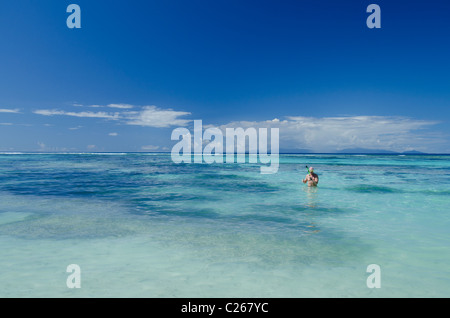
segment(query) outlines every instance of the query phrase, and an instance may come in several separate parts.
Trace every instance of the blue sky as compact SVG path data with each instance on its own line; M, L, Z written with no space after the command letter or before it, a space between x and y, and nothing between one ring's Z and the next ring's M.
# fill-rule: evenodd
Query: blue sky
M435 0L429 1L237 1L233 0L179 1L30 1L1 1L0 11L0 151L169 151L174 142L170 140L171 131L178 127L192 128L193 120L201 119L205 125L223 127L278 127L280 131L280 149L288 151L334 152L352 148L383 149L394 151L418 150L423 152L450 153L450 19L450 3ZM73 2L81 7L81 29L68 29L66 7ZM366 8L372 2L381 7L381 29L368 29Z

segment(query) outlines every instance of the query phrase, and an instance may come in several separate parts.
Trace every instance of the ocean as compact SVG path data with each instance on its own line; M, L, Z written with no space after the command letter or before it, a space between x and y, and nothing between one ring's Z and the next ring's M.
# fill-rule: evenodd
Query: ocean
M260 174L260 164L240 163L217 164L173 163L169 154L159 153L34 153L2 153L0 160L0 297L274 297L278 298L343 297L450 297L450 155L397 155L281 154L278 174ZM320 179L318 187L308 187L301 182L307 173L306 165L313 166ZM70 264L77 264L79 271L67 271ZM369 270L375 263L377 270Z

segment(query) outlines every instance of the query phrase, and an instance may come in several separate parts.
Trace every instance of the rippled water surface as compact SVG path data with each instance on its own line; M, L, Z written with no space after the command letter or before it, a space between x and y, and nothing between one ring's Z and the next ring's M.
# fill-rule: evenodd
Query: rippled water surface
M281 155L279 173L262 175L258 164L174 164L168 154L0 154L0 296L5 297L450 297L450 156L432 155ZM66 284L68 264L79 264L81 271L81 289L70 289ZM366 268L372 263L380 266L381 288L368 288ZM321 179L317 188L309 188L300 181L307 173L305 165L313 166Z

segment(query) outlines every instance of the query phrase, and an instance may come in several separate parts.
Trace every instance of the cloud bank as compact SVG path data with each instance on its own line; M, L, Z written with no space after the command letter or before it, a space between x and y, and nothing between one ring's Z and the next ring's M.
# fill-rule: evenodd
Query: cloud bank
M322 117L287 116L280 119L261 121L235 121L220 125L216 125L203 122L203 129L214 126L220 128L225 135L225 128L278 128L280 137L279 144L282 151L338 152L350 149L381 150L400 152L414 150L426 152L440 152L449 145L446 137L428 129L440 122L429 120L422 120L405 117L383 116L356 116ZM87 110L78 112L55 109L43 109L34 111L35 114L46 116L69 116L83 118L96 118L124 125L159 128L171 128L188 126L194 120L186 118L191 112L160 108L154 105L148 106L138 106L127 104L109 104L104 106L94 105L81 107L103 107L102 111L95 111ZM153 150L151 145L146 150ZM14 112L19 110L8 110L8 112ZM111 137L118 133L110 133Z
M0 113L19 113L19 109L6 109L2 108L4 109L0 109Z
M37 110L33 112L36 114L47 116L61 115L77 117L88 118L99 118L116 120L119 119L119 113L95 112L88 111L78 112L74 112L58 110L52 109L54 110L48 110L42 109L44 110Z
M190 115L190 112L176 111L169 109L160 109L155 106L145 106L141 111L137 112L128 112L129 117L126 123L130 125L134 125L154 127L186 126L192 120L189 120L178 118L183 116Z
M136 107L128 104L110 104L105 107L120 109L120 111L111 112L105 111L100 111L96 112L90 111L83 111L77 112L54 109L45 109L35 110L33 113L46 116L68 116L84 118L96 118L119 121L124 124L129 125L133 125L149 127L164 128L175 126L185 126L192 120L182 119L181 117L192 114L189 112L177 111L170 109L162 109L155 106L143 106L139 111L130 111L129 109ZM93 107L92 105L88 107Z
M438 123L438 121L420 120L403 117L373 116L325 117L321 118L294 116L289 116L284 120L275 119L264 121L236 121L218 127L224 131L228 127L241 127L245 128L252 127L278 127L280 134L280 148L287 149L307 149L313 152L331 152L357 148L378 150L380 149L392 151L406 151L410 150L429 151L446 140L426 131L427 128Z

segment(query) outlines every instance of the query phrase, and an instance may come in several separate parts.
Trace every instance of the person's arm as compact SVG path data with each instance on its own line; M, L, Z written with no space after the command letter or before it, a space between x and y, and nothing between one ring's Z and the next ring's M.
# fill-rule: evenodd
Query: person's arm
M307 180L309 175L310 174L306 175L306 177L301 181L304 183L305 183L309 180Z

